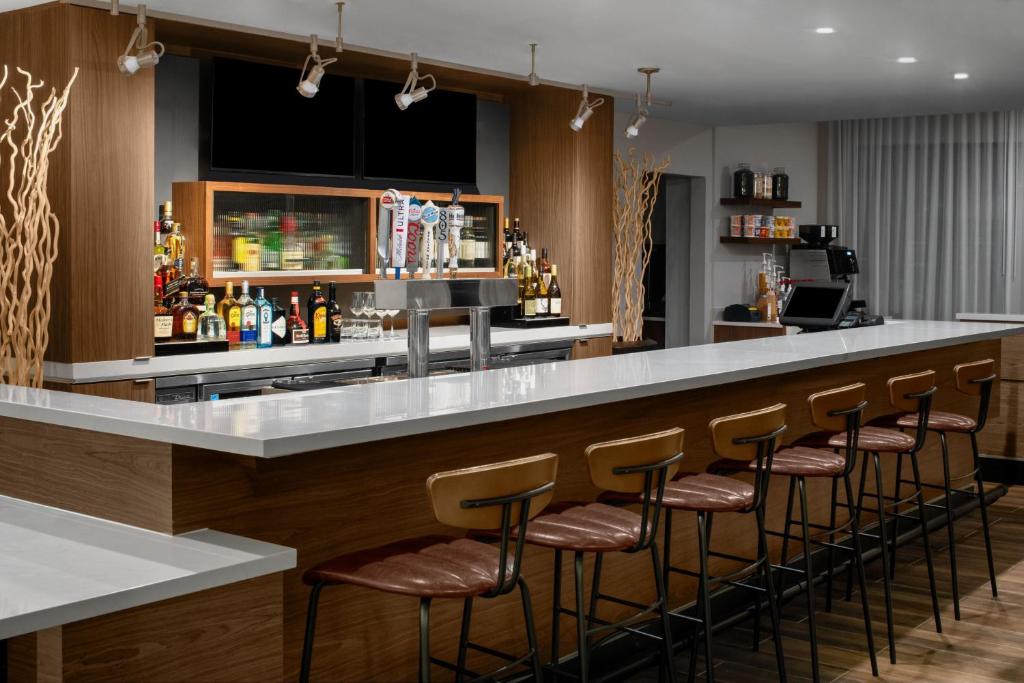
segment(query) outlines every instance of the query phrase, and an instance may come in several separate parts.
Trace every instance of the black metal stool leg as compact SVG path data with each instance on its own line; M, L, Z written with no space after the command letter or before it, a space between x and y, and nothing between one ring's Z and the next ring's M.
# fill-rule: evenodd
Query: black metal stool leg
M934 573L934 567L927 524L926 512L923 489L921 485L921 480L918 461L916 452L910 455L917 495L918 508L927 569L928 573L936 632L941 634L942 630L939 601Z
M691 648L688 666L688 682L693 683L696 679L696 666L699 655L699 651L702 635L702 628L706 628L707 624L707 616L704 612L703 587L698 580L698 592L695 607L695 615L697 619L702 621L702 624L693 623L693 632L691 640Z
M664 550L662 558L663 563L662 567L662 578L665 588L666 599L668 600L671 570L672 523L672 509L665 507L662 510L664 517L664 535L663 544Z
M318 604L320 594L325 585L322 583L317 583L312 588L309 600L307 614L307 622L301 662L300 677L299 679L300 683L308 683L310 674L312 654L316 623Z
M561 603L562 557L562 551L555 549L554 554L553 595L551 645L551 658L549 664L551 668L553 681L557 683L559 676L559 647Z
M830 545L827 549L827 562L826 593L825 612L831 612L832 607L833 578L835 561L834 554L834 550ZM829 529L836 529L836 506L838 487L838 479L833 478L831 482L831 497ZM830 532L828 536L829 543L835 543L836 538L834 533Z
M698 512L698 534L700 573L699 577L702 607L704 618L704 632L705 666L706 680L710 683L714 683L712 634L713 624L710 603L708 547L709 543L708 530L710 513Z
M419 683L429 683L430 679L430 656L429 633L430 606L431 602L431 598L421 598L420 605L419 646Z
M456 683L462 683L465 672L465 666L468 648L467 645L469 638L473 601L473 597L465 598L461 624L457 660L457 669L455 677Z
M882 467L878 452L871 452L875 473L877 498L878 526L880 555L883 563L883 584L885 596L888 643L891 663L896 664L894 618L893 612L892 581L889 568L889 555L886 551L888 541L887 540L885 512L885 501L883 497L884 489ZM862 479L861 486L861 496L863 493L864 483Z
M948 539L950 562L952 593L955 620L961 620L956 544L955 519L953 510L948 443L945 432L938 432L940 441L943 464L943 476Z
M809 529L809 510L807 502L805 477L797 477L797 484L799 492L801 513L801 528L803 545L804 569L807 588L807 608L812 677L814 683L819 683L820 678L813 587L814 568Z
M759 538L760 554L759 560L763 561L766 576L765 583L773 632L773 640L777 662L777 666L780 683L785 683L787 679L782 640L780 605L775 589L775 583L771 573L771 565L768 550L767 535L765 531L764 514L763 508L756 510L755 515L757 522Z
M979 453L976 439L976 435L973 431L970 435L975 473L977 492L982 520L984 540L986 546L987 560L993 598L998 597L995 569L989 527L988 513Z
M593 623L597 617L597 613L599 588L603 563L603 553L596 553L595 558L588 616L588 623Z
M586 607L584 596L584 554L576 551L574 564L575 572L575 587L579 670L579 680L583 683L589 683L589 660L588 625Z
M663 633L662 650L663 667L669 683L675 683L674 649L672 639L671 625L668 610L668 596L665 589L664 578L662 572L662 566L659 557L656 543L652 541L650 545L657 597L660 603L659 610L662 622Z
M524 578L520 576L517 582L519 586L524 614L524 618L528 644L531 654L531 665L535 683L543 683L543 675L532 609L532 603L528 587Z
M893 514L893 528L889 551L890 553L890 578L895 581L895 572L897 564L897 547L900 530L901 517L897 514ZM896 501L902 500L901 492L902 488L901 483L902 475L903 453L896 454L896 471L894 497ZM897 508L893 512L898 513L901 511Z
M851 504L850 510L851 518L851 532L853 555L851 559L851 564L855 564L861 596L862 609L865 628L866 639L873 676L878 676L878 668L874 642L873 631L865 570L863 560L863 551L860 534L859 523L859 512L854 509ZM852 484L848 476L843 477L846 496L848 501L853 501Z
M861 459L861 474L858 487L858 495L856 501L856 510L860 511L863 510L863 502L865 486L868 473L868 451L858 451L857 453ZM852 600L853 570L852 564L847 564L847 570L845 600L848 602ZM854 501L850 500L847 505L852 505ZM885 545L884 542L881 546L884 552Z

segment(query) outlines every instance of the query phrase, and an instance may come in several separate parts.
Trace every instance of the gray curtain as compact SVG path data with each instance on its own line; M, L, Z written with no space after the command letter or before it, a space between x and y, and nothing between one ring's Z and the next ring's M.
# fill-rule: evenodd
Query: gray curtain
M1022 264L1024 192L1024 113L1017 111L828 122L826 221L840 225L841 243L856 249L862 273L854 279L856 296L867 299L869 311L906 319L953 319L958 312L1023 312Z

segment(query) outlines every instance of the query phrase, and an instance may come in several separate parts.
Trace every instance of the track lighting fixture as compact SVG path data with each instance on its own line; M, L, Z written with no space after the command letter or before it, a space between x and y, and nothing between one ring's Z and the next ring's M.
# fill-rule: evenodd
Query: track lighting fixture
M300 81L296 88L300 95L307 98L312 98L318 93L321 80L325 74L325 67L336 62L337 58L322 59L318 54L318 37L313 33L310 43L310 52L307 56L300 75ZM313 66L310 68L311 61Z
M123 74L131 75L143 68L155 66L164 54L164 45L159 42L147 42L146 15L146 5L140 4L137 8L137 26L133 33L124 53L118 58L117 63L119 69ZM116 6L112 6L112 12L118 11Z
M642 104L641 96L638 94L636 97L636 109L634 114L629 123L625 129L625 136L631 139L638 136L640 127L647 121L648 111Z
M527 78L527 81L530 86L536 86L540 84L540 79L536 72L536 51L537 43L530 43L531 51L531 70Z
M335 48L337 53L341 53L343 50L343 9L346 2L340 1L336 3L338 10L338 25Z
M604 98L598 98L592 101L589 100L589 94L587 86L584 83L583 87L581 101L577 113L570 123L570 127L573 131L578 132L582 129L587 120L591 117L595 109L604 103Z
M654 102L651 85L651 76L661 70L659 68L651 67L642 67L637 70L646 76L646 87L645 94L642 98L638 93L636 97L636 109L633 116L625 129L625 136L630 139L637 137L640 128L646 121L649 114L648 109Z
M428 94L436 88L436 80L433 75L429 74L421 77L418 73L418 59L416 53L411 53L411 70L401 91L395 95L395 101L400 110L405 110L413 103L418 102L426 98ZM416 87L419 82L429 79L432 85L428 88L422 86Z

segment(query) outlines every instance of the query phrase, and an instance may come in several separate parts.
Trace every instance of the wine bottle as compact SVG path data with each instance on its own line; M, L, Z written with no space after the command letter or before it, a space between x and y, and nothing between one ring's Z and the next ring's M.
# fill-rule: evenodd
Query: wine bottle
M523 316L527 318L532 318L537 315L536 302L536 291L534 287L534 281L533 272L531 266L527 265L524 270Z
M562 294L558 280L558 266L552 263L551 268L551 280L548 289L548 307L549 315L554 316L562 316Z

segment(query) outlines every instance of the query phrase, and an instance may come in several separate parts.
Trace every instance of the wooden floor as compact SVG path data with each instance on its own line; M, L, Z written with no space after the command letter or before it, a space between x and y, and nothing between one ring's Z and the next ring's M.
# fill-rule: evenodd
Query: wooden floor
M921 540L900 549L894 590L897 664L890 664L886 638L880 561L868 566L873 624L880 671L879 679L872 677L867 653L858 593L849 604L841 599L844 581L837 582L833 612L824 613L824 585L816 587L818 640L822 680L847 683L886 682L896 683L927 682L983 683L1024 681L1024 487L1015 487L990 508L991 529L996 563L999 599L993 600L990 590L978 512L956 521L962 621L954 621L951 600L949 563L945 529L931 533L942 610L943 634L935 633ZM758 654L751 651L751 625L746 622L715 637L715 680L719 683L744 683L778 680L769 630ZM785 605L783 615L784 644L789 682L811 681L806 621L806 603L802 597ZM634 676L631 683L649 683L657 680L656 670ZM688 658L682 655L676 662L679 680L685 680Z

